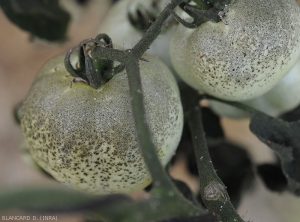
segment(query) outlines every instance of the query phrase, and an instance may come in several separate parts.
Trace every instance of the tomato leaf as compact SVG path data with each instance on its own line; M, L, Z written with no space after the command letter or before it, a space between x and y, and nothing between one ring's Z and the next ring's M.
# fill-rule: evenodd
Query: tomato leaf
M264 143L270 148L274 150L280 157L283 171L284 174L288 180L288 189L297 195L300 195L300 134L300 121L288 122L265 115L261 113L258 113L251 116L250 130Z
M12 22L20 28L31 33L34 36L51 41L64 40L66 33L68 24L70 19L70 15L64 10L60 7L57 0L46 1L34 0L0 0L0 6L7 17Z

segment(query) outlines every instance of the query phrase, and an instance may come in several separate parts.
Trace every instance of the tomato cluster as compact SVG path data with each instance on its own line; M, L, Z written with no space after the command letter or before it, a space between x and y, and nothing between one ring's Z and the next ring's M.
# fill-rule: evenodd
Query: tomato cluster
M162 35L155 41L148 52L161 58L159 59L145 54L143 58L149 62L140 61L140 68L146 112L146 116L161 163L165 166L174 154L180 140L183 126L183 114L177 82L169 69L160 59L173 69L190 86L222 99L237 101L241 101L274 116L298 105L299 99L300 63L284 78L300 58L300 10L295 0L273 0L271 4L260 0L235 0L229 7L229 11L224 18L227 24L208 21L193 29L189 29L179 24ZM64 66L64 55L58 55L45 63L38 73L22 107L21 125L25 141L33 159L45 170L58 180L70 186L96 194L119 192L130 192L144 188L150 183L151 179L137 142L137 138L131 106L127 76L125 71L119 72L98 88L91 88L86 80L75 81ZM144 33L136 28L144 26L135 23L134 17L143 15L145 7L154 7L150 0L123 0L116 4L110 11L98 31L108 33L114 42L126 48L131 48ZM221 111L226 109L212 102L213 110ZM233 111L229 110L226 115L234 116ZM70 87L71 80L76 82ZM134 11L137 5L139 12ZM161 6L154 9L162 10Z

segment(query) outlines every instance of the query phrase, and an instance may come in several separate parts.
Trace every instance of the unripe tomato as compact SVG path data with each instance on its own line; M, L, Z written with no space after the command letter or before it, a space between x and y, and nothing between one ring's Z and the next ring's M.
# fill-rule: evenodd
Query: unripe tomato
M276 117L297 107L300 103L300 59L292 70L272 89L270 91L259 97L251 100L243 101L242 103L265 113L271 116ZM210 106L214 112L221 116L233 118L239 118L248 117L248 114L240 109L234 107L223 103L211 100L210 102Z
M214 23L210 21L205 22L195 29L188 29L180 25L174 33L171 40L170 47L170 51L171 61L176 71L183 80L196 89L202 90L216 97L233 101L237 101L248 100L260 96L275 86L290 70L295 64L300 55L300 9L298 4L293 0L234 0L229 6L229 11L224 18L228 24L227 26L222 22Z
M127 76L124 71L116 75L99 88L95 89L84 83L74 83L70 89L70 82L72 78L65 68L64 63L64 55L59 55L46 62L38 72L33 84L22 107L21 126L26 144L34 160L46 171L58 180L74 188L97 194L103 194L117 192L132 192L143 188L151 182L151 178L144 161L137 140L137 133L135 129L134 118L132 113ZM150 62L140 62L140 69L145 103L146 115L161 164L165 166L173 155L180 140L183 124L183 113L178 89L175 79L169 70L159 59L147 55L143 56Z

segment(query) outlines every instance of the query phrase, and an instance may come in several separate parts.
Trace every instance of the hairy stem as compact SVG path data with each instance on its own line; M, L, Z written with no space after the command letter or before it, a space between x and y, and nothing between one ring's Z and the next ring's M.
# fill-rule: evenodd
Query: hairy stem
M174 203L180 203L182 213L186 210L189 214L194 215L204 214L206 212L202 209L198 209L189 202L184 200L183 197L172 182L164 170L161 164L157 155L155 145L154 145L149 127L146 117L146 111L144 105L144 98L142 92L143 92L141 82L139 66L139 60L132 57L128 57L127 63L126 70L128 78L130 93L132 100L132 109L135 121L136 130L138 134L138 138L139 144L142 149L142 153L149 170L152 177L154 186L153 193L155 196L161 199L173 199L173 201L169 201L169 204ZM171 191L171 195L169 195Z
M158 37L161 32L161 31L163 24L169 16L170 14L170 10L172 10L182 2L184 1L182 0L172 0L164 9L157 18L156 20L147 31L139 42L134 46L132 50L134 51L135 56L140 57L146 52L154 40Z
M129 58L128 63L131 65L126 66L126 70L128 78L131 100L132 98L132 109L134 117L136 127L136 131L138 134L138 139L140 147L142 147L142 152L146 162L149 167L148 167L154 182L154 185L159 182L164 188L170 187L170 183L168 179L167 175L164 170L157 157L155 147L151 138L151 134L146 118L146 113L144 105L144 98L142 92L141 80L140 75L139 64L139 60L133 58Z
M212 211L220 215L222 222L243 222L243 220L237 213L231 203L225 186L221 180L216 173L213 166L205 139L205 135L203 127L202 117L201 112L201 108L197 101L196 105L189 109L189 123L193 144L196 157L200 181L200 193L203 201L210 211Z

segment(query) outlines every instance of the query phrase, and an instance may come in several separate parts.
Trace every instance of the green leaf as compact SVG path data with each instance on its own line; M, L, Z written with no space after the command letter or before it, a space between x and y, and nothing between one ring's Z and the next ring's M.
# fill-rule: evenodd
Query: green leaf
M296 195L300 195L300 130L300 121L288 122L265 115L261 113L258 113L251 116L250 130L264 143L278 154L281 160L283 171L287 179L288 179L289 187L288 189Z
M51 41L55 41L64 40L66 33L68 24L70 19L70 15L64 10L60 7L57 0L46 1L36 0L0 0L0 6L5 14L11 22L15 23L18 27L24 30L30 32L34 36Z

